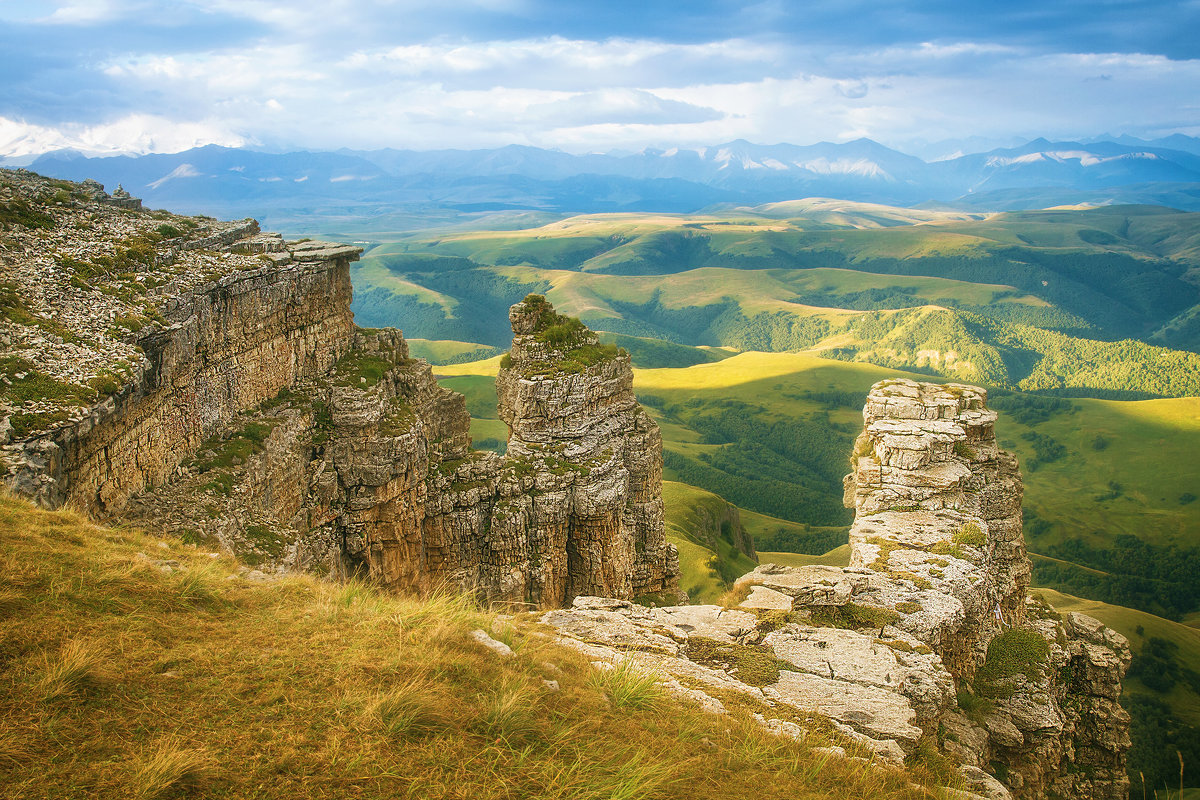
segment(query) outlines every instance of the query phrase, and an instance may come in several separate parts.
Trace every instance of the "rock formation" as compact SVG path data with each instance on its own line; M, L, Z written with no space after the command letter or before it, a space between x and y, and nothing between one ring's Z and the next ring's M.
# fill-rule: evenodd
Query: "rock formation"
M103 517L118 515L198 541L218 541L261 567L363 572L386 587L424 589L445 585L489 599L556 607L583 593L625 597L677 593L677 556L663 535L660 432L634 399L629 355L598 344L593 333L534 296L513 307L514 347L498 380L502 415L512 432L507 456L472 451L463 396L439 388L427 363L411 359L400 331L357 332L351 324L349 266L359 248L261 235L253 219L231 224L148 211L121 189L110 197L96 182L75 184L19 171L0 173L2 255L11 283L0 284L3 382L0 397L0 459L7 484L51 507L68 503Z
M118 514L133 493L171 478L178 463L237 415L302 380L325 373L349 345L352 323L348 266L361 249L339 245L317 248L259 234L256 222L226 223L140 211L140 203L113 202L98 184L73 184L20 171L0 173L0 203L21 211L4 235L3 264L11 298L3 305L4 393L0 400L0 459L8 485L50 507L70 504L96 514Z
M747 597L736 610L707 606L646 609L581 597L573 610L551 612L543 620L559 629L562 639L598 658L627 659L701 687L680 692L711 705L731 690L757 706L764 724L783 731L794 715L816 711L829 718L840 735L885 761L912 760L932 746L959 762L963 783L972 792L995 798L1125 798L1129 786L1124 771L1128 718L1117 702L1130 651L1123 637L1080 613L1061 618L1028 592L1030 570L1021 530L1021 481L1015 458L996 447L995 412L986 409L986 392L974 387L884 380L870 390L846 488L846 501L856 509L849 568L761 566L738 581Z
M441 585L474 592L491 601L557 608L581 593L620 597L677 592L677 554L664 538L661 493L661 440L657 427L634 400L629 355L601 345L579 322L558 316L543 299L534 295L511 309L515 343L497 379L501 415L512 431L506 456L469 450L469 419L461 396L438 387L426 362L407 359L407 347L398 333L360 334L347 362L335 368L333 384L316 390L328 400L328 436L311 462L306 517L311 523L297 541L298 552L346 569L364 568L376 580L392 588L425 590ZM376 384L356 379L353 359L383 362L382 376ZM546 331L556 325L572 335L549 342Z

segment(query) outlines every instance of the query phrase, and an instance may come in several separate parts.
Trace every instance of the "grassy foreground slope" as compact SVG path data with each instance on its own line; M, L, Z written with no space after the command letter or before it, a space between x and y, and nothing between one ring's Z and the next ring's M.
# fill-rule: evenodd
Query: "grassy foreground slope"
M909 782L932 780L919 766L906 773L879 770L811 751L827 738L815 733L804 745L763 733L740 711L719 718L662 696L645 678L623 670L595 671L584 657L534 634L534 624L519 617L514 627L447 594L423 600L383 595L359 583L333 584L305 576L260 581L240 576L236 564L175 541L159 541L132 530L99 527L71 514L42 511L9 496L0 496L0 676L0 796L11 798L141 798L202 795L219 798L648 798L894 798L931 796ZM511 642L517 655L503 659L472 640L469 631L482 627Z

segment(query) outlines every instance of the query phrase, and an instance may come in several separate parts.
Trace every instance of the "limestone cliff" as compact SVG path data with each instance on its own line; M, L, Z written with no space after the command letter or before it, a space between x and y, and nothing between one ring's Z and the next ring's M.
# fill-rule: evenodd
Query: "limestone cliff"
M1128 716L1117 703L1121 680L1130 660L1128 643L1119 635L1080 613L1061 619L1028 593L1030 567L1022 532L1021 508L1022 486L1015 456L997 447L994 429L997 413L986 408L986 392L974 387L885 380L871 389L864 411L864 430L856 444L853 473L847 476L847 503L857 510L851 532L852 566L885 573L894 581L872 600L900 611L900 603L917 603L921 608L902 615L896 626L920 639L938 654L960 693L972 694L975 719L952 710L942 722L955 736L944 745L965 762L983 767L993 765L1019 797L1124 798L1128 791L1123 758L1128 745Z
M352 346L327 375L302 383L233 424L168 486L135 499L131 515L141 522L218 540L254 562L281 567L369 574L373 580L395 589L424 591L442 586L475 593L487 601L557 607L584 593L624 597L677 592L677 554L664 538L661 493L661 442L656 426L634 401L628 355L596 346L593 334L570 320L577 339L556 350L538 346L539 329L515 335L512 355L498 377L501 414L512 429L506 456L469 449L469 419L462 396L439 388L427 362L410 359L404 338L396 331L358 332ZM514 329L525 330L524 318L534 301L549 319L561 319L538 298L513 306ZM248 449L242 464L226 456Z
M256 405L298 381L325 373L349 345L351 324L348 264L361 249L338 245L286 244L277 236L261 236L253 219L233 224L145 211L127 195L109 197L98 184L51 181L25 171L0 173L0 197L5 209L18 211L4 233L2 257L8 294L0 324L5 368L0 431L5 480L16 489L53 508L67 503L97 514L119 513L132 493L168 480L178 463L239 412Z
M885 380L870 391L846 486L846 501L857 509L850 535L852 556L849 568L761 566L737 582L747 596L737 609L703 606L641 610L625 604L582 598L571 611L552 612L543 619L558 628L563 640L599 658L628 659L690 683L678 691L719 710L731 690L758 707L763 724L790 735L805 735L787 721L814 710L829 719L848 745L864 747L882 761L922 760L933 747L960 764L961 784L974 794L995 798L1125 798L1128 788L1124 765L1129 718L1117 703L1129 657L1127 641L1091 618L1071 613L1064 620L1027 592L1030 571L1021 530L1021 481L1015 458L996 446L996 413L986 408L986 392L974 387Z
M471 451L464 398L439 387L427 363L411 359L401 332L353 329L348 266L359 248L261 235L253 219L232 224L146 211L124 192L109 196L99 184L52 181L26 171L0 171L0 253L8 280L0 284L0 379L0 459L7 484L49 506L68 503L97 515L121 517L192 540L222 544L261 568L306 568L365 574L387 587L423 590L445 585L493 600L558 607L580 594L631 595L677 593L677 555L664 538L661 493L661 440L657 427L634 401L629 355L597 344L594 335L535 296L513 308L514 348L499 378L502 415L512 430L507 456Z

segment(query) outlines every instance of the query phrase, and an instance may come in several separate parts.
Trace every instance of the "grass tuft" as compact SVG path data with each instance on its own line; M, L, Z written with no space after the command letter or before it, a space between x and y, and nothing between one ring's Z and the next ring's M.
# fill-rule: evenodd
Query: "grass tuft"
M589 675L588 682L590 686L602 692L616 708L635 710L653 708L664 699L664 691L658 686L659 676L639 667L630 660L623 660L608 669L597 668Z
M141 800L154 800L176 793L187 793L202 785L214 775L215 769L211 758L202 750L185 748L174 742L167 742L160 746L159 750L137 768L132 780L133 795Z
M54 702L82 694L88 690L97 687L101 682L99 670L102 658L98 651L91 645L74 639L64 646L56 656L46 658L43 676L37 687L45 702Z
M380 694L367 706L365 717L391 738L414 738L432 734L450 728L453 724L452 718L448 715L446 699L438 694L427 680L420 676L413 676L400 685Z
M501 684L485 701L480 715L475 722L477 731L511 746L533 739L538 729L535 713L536 696L533 690L524 682L510 681Z

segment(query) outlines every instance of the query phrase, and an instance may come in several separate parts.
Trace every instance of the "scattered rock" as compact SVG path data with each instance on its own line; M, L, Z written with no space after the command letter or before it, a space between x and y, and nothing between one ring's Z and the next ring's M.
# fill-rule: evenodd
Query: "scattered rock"
M481 629L477 629L471 632L471 637L477 642L503 657L512 657L515 653L508 645L493 638L486 632Z

